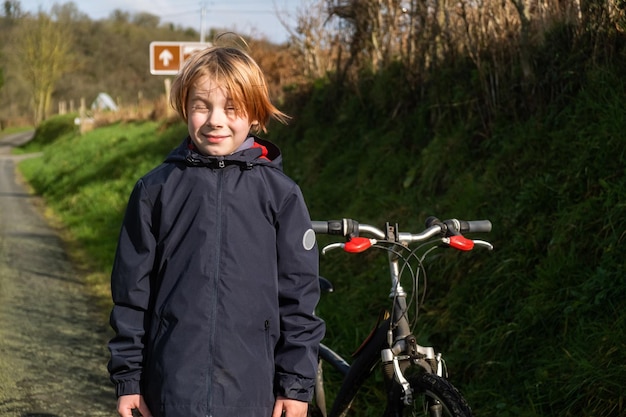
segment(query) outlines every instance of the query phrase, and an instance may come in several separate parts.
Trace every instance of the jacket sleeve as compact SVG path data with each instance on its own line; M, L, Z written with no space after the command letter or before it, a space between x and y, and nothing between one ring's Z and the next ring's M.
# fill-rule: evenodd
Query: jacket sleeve
M277 230L278 272L279 300L281 328L281 336L275 352L276 376L276 394L296 400L307 401L311 400L317 367L318 346L324 335L325 329L323 321L314 315L314 310L319 300L320 293L318 277L318 251L308 211L299 188L295 185L293 191L279 212Z
M150 297L150 276L154 262L156 243L151 231L152 205L142 181L139 180L130 196L120 234L111 277L111 290L114 305L110 317L110 323L116 335L109 341L110 359L108 366L111 380L116 386L116 395L137 394L141 392L140 387L141 374L144 360L144 336L146 332Z

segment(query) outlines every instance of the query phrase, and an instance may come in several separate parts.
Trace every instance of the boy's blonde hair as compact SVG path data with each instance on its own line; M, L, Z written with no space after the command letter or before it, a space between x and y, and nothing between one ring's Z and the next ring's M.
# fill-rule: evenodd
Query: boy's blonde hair
M258 121L258 125L253 126L253 130L267 132L265 131L271 117L285 124L289 117L278 109L271 103L268 90L263 73L257 63L245 52L237 48L214 46L195 53L187 60L172 84L170 95L170 103L186 123L188 119L187 101L190 90L200 78L206 76L223 88L228 91L237 108L241 109L242 114L253 120Z

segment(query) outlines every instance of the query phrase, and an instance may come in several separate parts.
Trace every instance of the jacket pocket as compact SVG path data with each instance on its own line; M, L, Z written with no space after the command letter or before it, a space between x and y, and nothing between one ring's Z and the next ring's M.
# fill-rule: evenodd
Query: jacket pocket
M149 350L152 355L159 355L163 348L163 340L169 326L167 318L161 317L160 316L156 330L150 338L151 340ZM152 361L153 357L150 358Z
M269 319L264 320L264 332L265 346L266 356L269 362L269 363L273 363L274 359L274 350L272 342L271 333L271 323Z

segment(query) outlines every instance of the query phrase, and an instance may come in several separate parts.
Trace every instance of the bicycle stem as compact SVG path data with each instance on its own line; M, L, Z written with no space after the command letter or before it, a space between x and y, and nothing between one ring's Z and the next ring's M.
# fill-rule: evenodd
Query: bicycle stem
M407 336L410 332L409 324L405 314L407 308L406 297L407 295L400 283L400 276L399 259L397 255L391 252L389 254L389 264L391 283L389 298L395 301L393 315L393 324L399 327L396 333L402 337Z

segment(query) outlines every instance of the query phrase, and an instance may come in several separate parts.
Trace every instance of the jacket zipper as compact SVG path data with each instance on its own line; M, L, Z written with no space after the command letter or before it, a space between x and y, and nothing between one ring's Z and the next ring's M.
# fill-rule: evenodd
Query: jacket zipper
M223 167L217 170L216 205L216 238L213 283L213 290L210 295L211 316L212 318L210 326L209 353L207 379L207 417L212 416L212 412L213 394L212 390L213 376L213 360L214 356L216 324L217 320L216 316L217 312L217 297L218 285L220 277L220 270L219 268L221 253L222 219L222 195L224 171Z

